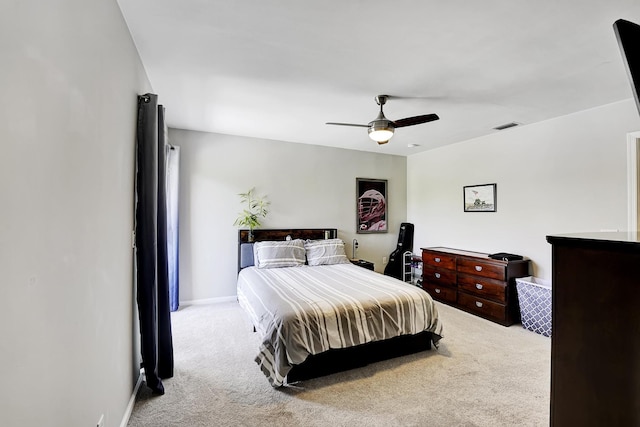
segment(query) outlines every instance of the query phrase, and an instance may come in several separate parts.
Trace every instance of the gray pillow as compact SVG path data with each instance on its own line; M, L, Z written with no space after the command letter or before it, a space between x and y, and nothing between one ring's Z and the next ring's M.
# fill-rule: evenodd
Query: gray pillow
M308 265L312 266L323 265L341 264L350 262L345 254L344 243L341 239L328 239L324 240L307 240L303 243L306 251L307 261Z
M259 268L273 268L299 266L304 265L305 261L305 254L304 241L300 239L285 241L264 241L254 243L254 264Z
M241 243L240 248L240 268L243 269L243 268L255 265L254 262L254 257L253 250L254 252L253 243Z

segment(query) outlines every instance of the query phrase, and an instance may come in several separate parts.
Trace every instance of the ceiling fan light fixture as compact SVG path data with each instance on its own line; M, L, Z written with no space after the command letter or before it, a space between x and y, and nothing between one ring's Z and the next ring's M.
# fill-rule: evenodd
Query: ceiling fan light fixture
M369 131L369 136L372 140L380 143L381 142L388 142L393 135L393 129L381 129L377 130L371 129Z
M381 123L379 122L374 122L370 124L368 131L369 137L374 141L381 143L385 143L390 140L394 133L394 127L389 123L385 121Z

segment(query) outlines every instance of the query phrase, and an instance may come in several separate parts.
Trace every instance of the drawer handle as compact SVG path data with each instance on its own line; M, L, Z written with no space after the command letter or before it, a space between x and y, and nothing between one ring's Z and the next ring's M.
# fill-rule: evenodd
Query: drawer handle
M478 290L479 290L483 289L483 285L478 283L475 285Z
M439 273L435 273L435 277L439 279L440 277L441 279L441 274Z
M475 266L475 270L479 272L482 271L482 266Z
M441 261L442 260L438 257L437 257L433 260L436 262L440 263Z
M478 301L475 302L475 303L478 308L481 308L483 305L483 303Z
M438 288L436 288L435 291L438 295L439 294L441 293L441 290Z

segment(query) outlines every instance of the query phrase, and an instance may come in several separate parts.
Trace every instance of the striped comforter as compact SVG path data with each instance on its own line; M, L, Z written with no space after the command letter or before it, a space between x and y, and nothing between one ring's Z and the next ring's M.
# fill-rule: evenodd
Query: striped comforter
M253 267L243 269L238 276L238 299L241 306L248 314L262 339L256 361L274 388L283 385L287 374L294 365L302 363L311 354L317 354L331 349L348 347L398 336L428 331L432 332L434 346L442 336L442 327L434 302L427 293L416 287L393 278L350 264L337 264L322 266L306 266L264 269Z

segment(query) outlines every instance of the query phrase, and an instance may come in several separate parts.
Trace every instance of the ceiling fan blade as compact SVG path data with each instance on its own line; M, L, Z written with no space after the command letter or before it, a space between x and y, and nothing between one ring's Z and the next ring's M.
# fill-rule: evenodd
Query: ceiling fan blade
M367 124L356 124L346 123L330 122L325 123L328 125L353 126L356 127L369 127L369 125Z
M448 99L448 97L446 96L441 95L427 96L421 96L389 95L384 95L386 96L388 100L417 100L432 101L436 101Z
M410 126L429 122L434 121L440 119L436 114L426 114L428 115L423 115L406 118L393 121L396 128Z

